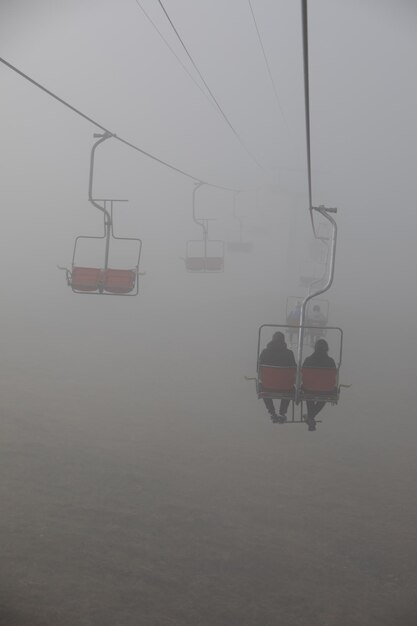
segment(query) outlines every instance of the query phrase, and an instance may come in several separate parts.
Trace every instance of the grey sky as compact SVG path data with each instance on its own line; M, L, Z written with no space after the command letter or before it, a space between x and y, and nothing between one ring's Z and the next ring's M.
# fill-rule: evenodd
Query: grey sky
M252 211L252 228L269 232L258 244L258 252L249 269L253 274L251 289L265 296L276 263L279 283L289 292L297 289L291 272L303 261L303 251L311 237L307 207L300 15L298 2L262 0L253 4L288 125L277 109L246 2L167 2L166 6L216 96L247 145L268 170L268 177L258 170L220 118L177 63L134 2L91 2L15 1L2 3L1 35L3 56L46 86L122 136L195 175L227 186L262 187L260 209ZM415 261L414 230L416 225L414 191L417 91L415 87L416 13L413 2L322 1L313 2L309 8L313 195L314 202L339 206L340 245L333 298L339 301L339 314L356 307L368 322L374 319L374 302L384 328L413 282ZM89 152L94 128L2 66L3 195L7 216L1 255L5 264L12 257L22 273L34 264L49 299L60 284L54 266L70 258L73 237L79 232L93 232L101 224L86 200ZM192 182L153 163L119 144L108 142L98 158L96 187L100 194L114 194L132 200L119 223L144 239L144 264L154 268L147 287L154 290L166 271L174 273L181 285L181 261L185 239L198 235L189 217ZM234 227L230 217L231 194L208 189L201 194L204 215L225 218L213 224L213 237L229 237ZM157 4L144 0L144 5L174 47L183 54ZM297 207L297 231L292 243L288 243L289 214ZM231 279L235 286L246 284L237 268ZM74 307L74 300L67 294L67 307ZM389 283L391 305L384 290Z

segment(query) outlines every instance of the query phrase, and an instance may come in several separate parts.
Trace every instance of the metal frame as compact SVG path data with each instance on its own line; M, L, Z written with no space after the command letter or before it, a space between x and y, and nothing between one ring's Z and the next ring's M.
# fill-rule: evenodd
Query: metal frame
M75 240L72 258L71 271L66 268L67 282L71 287L74 293L85 295L126 296L130 297L138 295L139 289L139 266L142 248L142 239L131 237L122 237L115 234L114 230L113 211L115 202L129 202L125 199L97 199L93 197L93 182L94 176L95 154L97 147L106 140L113 136L111 133L106 132L102 134L95 133L93 136L98 139L93 145L91 150L89 179L88 198L89 202L96 208L103 213L103 235L98 236L90 235L78 235ZM127 293L115 293L104 290L104 286L99 286L98 291L91 291L75 289L72 284L72 272L75 267L79 267L75 263L78 241L82 239L101 239L105 241L104 258L104 266L101 268L104 272L109 269L109 261L111 249L111 241L113 240L138 242L138 252L135 266L131 270L135 272L135 289Z
M310 261L305 261L303 264L304 268L308 263L309 267L311 265L316 269L322 266L324 267L323 273L320 277L307 275L303 276L300 275L299 281L301 286L307 287L309 294L314 286L318 286L322 283L326 276L327 265L329 256L329 246L328 244L329 238L326 231L323 235L320 235L320 231L323 231L324 224L321 224L315 239L317 241L321 241L326 247L326 252L324 261L320 262L318 261L314 261L312 265ZM322 209L332 211L332 209L326 209L323 207L313 208L315 210L321 210Z
M209 239L208 230L209 221L213 221L212 219L206 218L197 218L196 213L196 196L198 189L206 183L201 182L197 182L193 188L192 201L192 219L202 230L202 239L188 240L186 243L186 249L185 264L187 272L194 273L220 273L224 272L224 261L225 257L224 250L224 242L221 240L215 240ZM189 255L190 244L195 243L203 243L203 256L199 257L194 257ZM204 259L204 267L200 269L196 270L189 269L187 266L187 261L192 258L197 258ZM221 253L218 257L213 255L209 256L207 253L208 243L216 243L220 244ZM206 260L216 258L222 259L222 268L217 270L207 269L207 265Z

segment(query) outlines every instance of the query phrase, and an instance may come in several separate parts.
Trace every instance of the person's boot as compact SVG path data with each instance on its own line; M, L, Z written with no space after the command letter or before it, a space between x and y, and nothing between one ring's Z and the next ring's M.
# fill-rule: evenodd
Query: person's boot
M306 422L308 426L308 430L311 431L315 431L316 429L316 422L314 418L311 418L307 417Z

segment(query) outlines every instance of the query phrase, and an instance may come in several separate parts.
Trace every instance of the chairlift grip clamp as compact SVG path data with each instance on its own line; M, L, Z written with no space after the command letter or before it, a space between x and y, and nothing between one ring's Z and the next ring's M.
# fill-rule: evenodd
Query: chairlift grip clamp
M317 207L312 207L313 210L320 211L318 212L324 211L328 213L337 213L337 210L339 210L335 207L325 207L324 205L320 205Z
M93 137L96 138L104 138L106 139L115 136L114 134L106 130L105 132L101 133L93 133Z

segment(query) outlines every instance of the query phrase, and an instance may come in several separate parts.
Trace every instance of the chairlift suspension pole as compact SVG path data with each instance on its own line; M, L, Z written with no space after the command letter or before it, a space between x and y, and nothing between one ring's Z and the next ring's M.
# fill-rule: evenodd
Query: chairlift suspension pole
M308 302L317 296L329 290L333 282L335 262L337 237L337 223L329 213L336 213L338 208L327 208L322 205L312 209L318 212L331 223L332 229L332 233L330 251L330 255L329 276L327 282L324 287L306 296L302 303L300 315L297 360L297 366L295 392L295 400L297 404L301 398L301 377L303 350L305 313Z
M323 281L325 277L327 269L327 265L329 257L329 247L327 241L322 238L318 238L316 239L320 239L327 249L326 255L326 259L324 265L324 270L322 276L311 283L310 284L308 288L308 294L311 294L312 290L315 285L320 285Z
M90 162L89 185L89 192L88 199L95 207L106 215L107 215L109 221L111 224L111 215L104 206L104 208L95 201L93 197L93 182L94 172L95 152L98 146L99 145L114 135L110 134L112 133L106 132L102 134L95 133L93 134L94 138L99 138L97 142L95 142L91 150Z
M104 219L105 219L106 238L105 250L105 254L104 269L107 270L108 268L109 261L110 239L113 221L112 219L113 215L113 200L110 200L110 222L107 218L108 213L106 211ZM104 206L106 210L106 201L104 201ZM107 225L106 223L107 219Z
M112 224L112 215L113 203L111 200L111 212L108 211L106 205L106 200L103 207L93 198L93 181L94 175L95 153L98 146L112 136L112 134L106 131L105 133L94 133L94 137L99 139L94 144L91 150L90 163L89 186L89 196L88 198L90 203L104 214L104 227L106 239L105 250L105 256L104 269L108 270L108 265L110 244L110 240Z

